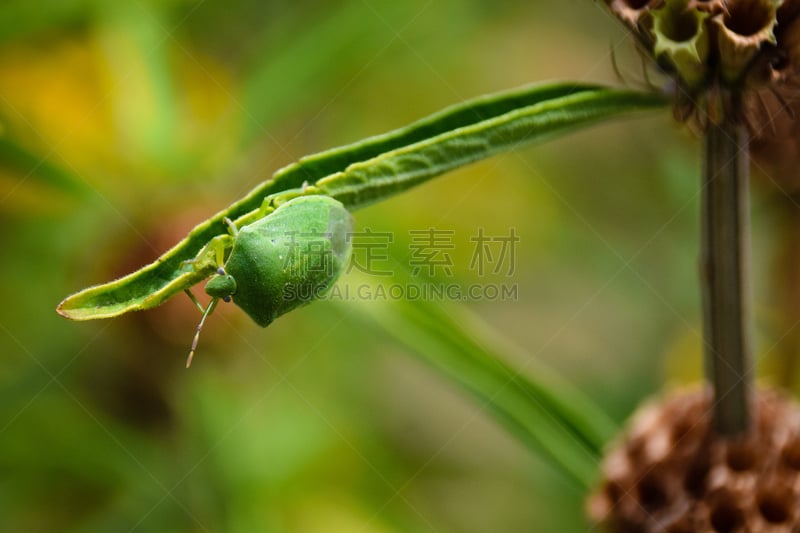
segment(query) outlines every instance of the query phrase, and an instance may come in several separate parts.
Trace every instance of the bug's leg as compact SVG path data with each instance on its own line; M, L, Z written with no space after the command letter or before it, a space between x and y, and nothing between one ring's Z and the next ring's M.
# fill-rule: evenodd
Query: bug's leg
M215 255L216 263L218 267L217 271L218 275L220 270L224 264L224 259L225 249L221 246L217 246L215 251Z
M193 259L185 260L181 262L181 267L191 266L194 272L198 272L202 271L210 273L224 262L218 258L223 257L233 246L235 239L232 235L224 234L213 238L207 243L202 248Z
M238 229L235 223L229 218L224 216L223 221L228 227L230 233L234 238L238 236Z
M191 349L186 362L186 368L190 368L199 340L200 333L208 316L212 313L218 302L218 298L213 298L207 307L198 325L192 342Z
M188 295L191 300L200 311L201 313L205 313L206 310L193 294L190 289L186 288L184 292Z
M229 226L230 235L221 236L211 240L206 246L210 253L213 254L214 261L217 268L217 274L224 275L224 270L220 272L225 263L225 254L231 250L236 238L238 234L238 229L233 221L226 217L222 220Z
M271 195L264 198L258 212L258 220L268 215L276 209L274 203L275 195Z
M193 261L196 269L203 268L216 269L224 264L226 255L232 249L235 242L235 236L225 234L217 236L210 240L198 254L197 258Z

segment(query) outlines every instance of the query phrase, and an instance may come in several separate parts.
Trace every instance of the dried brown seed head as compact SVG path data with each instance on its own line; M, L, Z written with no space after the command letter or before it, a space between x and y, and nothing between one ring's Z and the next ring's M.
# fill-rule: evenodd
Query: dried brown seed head
M697 95L713 84L736 90L749 87L756 83L773 83L777 77L765 76L765 70L773 69L777 58L784 58L782 69L795 61L796 38L793 33L785 31L800 17L800 0L605 0L610 9L635 34L649 53L672 73L687 92ZM686 55L687 50L693 59L687 67L686 60L675 55ZM750 76L754 68L758 75Z
M638 29L642 18L650 9L657 7L664 2L657 0L606 0L606 3L614 14L628 26L633 29Z
M710 123L717 123L727 118L744 123L750 133L753 163L757 169L785 192L800 192L800 128L796 119L800 113L800 0L605 0L609 7L637 38L639 44L667 74L674 78L674 114L677 120L688 123L692 130L702 133Z
M727 7L726 12L713 17L712 21L716 27L720 75L725 82L736 84L748 73L748 68L760 51L768 49L769 45L775 45L777 41L774 32L777 21L777 8L781 1L771 0L752 0L748 1L731 2Z
M603 464L604 481L589 503L589 512L593 518L610 526L611 531L632 532L787 532L800 530L800 407L774 391L760 391L754 401L756 422L753 431L745 438L734 440L718 437L710 428L711 408L709 391L696 391L676 393L658 402L645 406L633 418L626 437L611 450Z

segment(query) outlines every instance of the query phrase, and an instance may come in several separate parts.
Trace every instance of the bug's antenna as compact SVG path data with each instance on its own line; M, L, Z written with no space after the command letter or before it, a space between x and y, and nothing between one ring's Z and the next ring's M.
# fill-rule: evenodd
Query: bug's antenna
M206 309L197 327L186 363L187 370L191 365L199 340L200 333L208 316L212 313L218 302L218 298L213 298Z

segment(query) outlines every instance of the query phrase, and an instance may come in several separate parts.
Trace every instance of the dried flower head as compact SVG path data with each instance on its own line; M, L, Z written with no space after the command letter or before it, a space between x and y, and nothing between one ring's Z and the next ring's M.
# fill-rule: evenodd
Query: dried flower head
M613 448L604 461L604 479L599 490L590 500L589 511L592 517L609 525L613 532L710 532L727 533L800 531L800 408L776 392L762 391L757 395L753 411L756 422L747 437L732 440L720 437L710 429L710 391L680 392L641 409L634 417L626 437Z
M702 132L710 122L719 122L724 117L744 123L750 134L753 159L759 167L786 183L786 176L793 177L800 163L800 127L795 119L800 110L800 0L605 0L610 9L634 35L638 43L660 68L674 79L674 110L676 118ZM800 188L800 175L789 181L791 188Z

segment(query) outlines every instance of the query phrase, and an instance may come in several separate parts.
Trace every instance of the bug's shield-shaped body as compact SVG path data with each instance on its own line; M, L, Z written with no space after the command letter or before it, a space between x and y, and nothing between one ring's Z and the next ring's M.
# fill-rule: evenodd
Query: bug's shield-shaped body
M352 217L340 202L326 196L307 196L294 199L282 205L269 215L239 230L234 246L225 265L225 272L235 280L236 289L232 295L233 301L261 326L266 327L277 317L322 296L334 283L345 267L351 254L350 234L352 230Z

